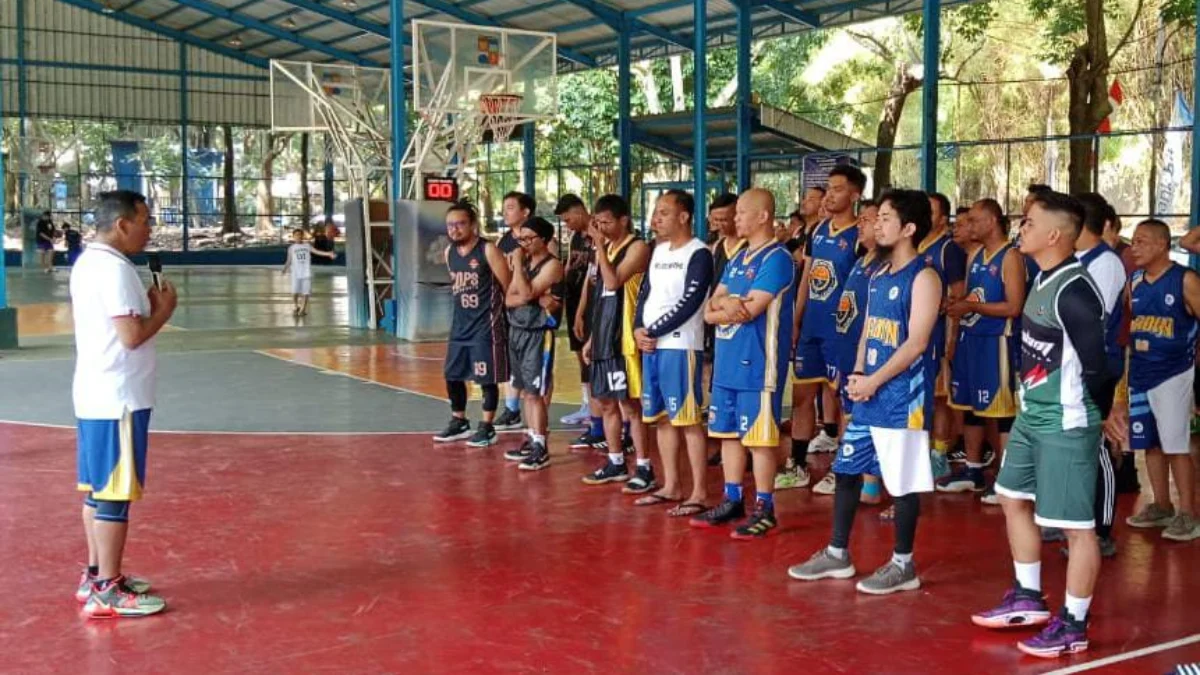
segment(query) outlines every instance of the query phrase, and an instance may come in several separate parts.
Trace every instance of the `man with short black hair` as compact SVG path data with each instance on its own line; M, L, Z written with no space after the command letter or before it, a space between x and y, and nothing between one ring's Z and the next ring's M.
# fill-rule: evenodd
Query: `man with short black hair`
M127 536L130 505L143 497L150 416L155 403L156 357L155 337L172 315L178 301L174 287L164 279L147 293L129 256L143 252L150 236L149 213L144 196L128 190L102 193L96 213L96 237L79 258L71 274L70 289L77 355L73 385L74 410L77 418L78 488L86 493L82 514L88 546L88 561L75 596L85 604L83 612L89 618L143 617L166 608L162 598L146 595L150 583L122 575L122 560Z
M516 231L524 225L535 214L536 202L530 195L517 191L511 191L502 198L502 219L507 229L496 245L502 254L509 256L519 247ZM505 407L493 424L497 430L508 430L522 428L522 419L519 393L512 388L511 383L506 383L504 388L505 398Z
M713 266L712 255L704 243L692 235L694 200L687 192L671 189L657 199L651 223L661 242L653 249L649 268L643 280L634 321L634 336L642 353L643 373L642 411L644 423L657 425L657 442L663 469L664 482L661 490L636 500L635 505L641 506L683 502L667 512L672 517L694 516L706 510L706 439L704 427L703 348L704 334L703 307L712 282ZM692 493L685 501L681 483L678 450L682 438L692 470Z
M579 310L587 304L586 289L589 268L594 262L594 249L586 233L591 217L584 202L575 194L568 193L561 196L555 208L555 213L572 233L564 263L563 297L569 347L579 361L582 401L579 410L562 418L561 423L574 426L586 423L592 418L598 418L590 402L590 390L587 380L587 369L581 357L581 351L587 337L586 313ZM573 442L572 447L592 447L594 439L590 432L599 431L596 436L602 437L602 430L588 429L577 441L588 440L588 445L576 446Z
M865 474L880 475L895 504L895 546L892 559L856 586L859 592L878 595L919 589L920 583L912 559L921 493L934 490L929 456L937 354L933 340L943 296L941 279L937 269L927 264L917 248L931 230L930 201L924 192L894 189L882 197L875 229L875 248L883 264L870 279L865 321L852 374L848 374L847 393L855 405L832 469L836 476L833 534L830 545L814 554L806 563L789 568L789 577L809 581L827 578L849 579L856 574L847 548Z
M57 234L53 223L50 211L46 211L37 219L35 234L39 260L44 272L48 274L53 272L53 263L55 239Z
M1084 216L1082 207L1071 197L1051 192L1036 195L1021 233L1021 252L1036 259L1040 272L1025 303L1022 318L1020 407L995 487L1007 521L1008 540L1014 561L1015 583L997 607L971 616L974 624L992 629L1049 624L1036 636L1017 643L1020 651L1047 659L1088 649L1087 617L1100 564L1093 510L1102 422L1110 414L1112 391L1106 363L1103 299L1075 254L1075 244ZM1065 604L1059 617L1052 619L1041 589L1041 540L1038 527L1061 527L1067 534L1069 550ZM1122 430L1110 425L1104 434L1119 438Z

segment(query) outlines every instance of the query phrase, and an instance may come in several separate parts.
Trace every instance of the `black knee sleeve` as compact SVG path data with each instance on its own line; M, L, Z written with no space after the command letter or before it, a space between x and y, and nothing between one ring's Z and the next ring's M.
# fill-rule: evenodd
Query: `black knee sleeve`
M482 411L492 413L498 409L499 399L499 387L495 384L481 385L483 397L482 402Z
M834 496L834 519L831 545L838 548L847 548L852 527L859 501L863 479L861 475L836 474L836 488Z
M894 520L895 532L895 552L902 554L912 554L920 506L920 498L918 492L893 498L895 510Z
M446 381L447 389L452 411L458 413L465 412L467 403L467 390L466 383L462 381Z
M997 418L997 428L999 433L1008 434L1010 432L1014 422L1014 417Z
M977 427L983 425L983 421L972 411L964 411L963 416L963 425L966 426Z

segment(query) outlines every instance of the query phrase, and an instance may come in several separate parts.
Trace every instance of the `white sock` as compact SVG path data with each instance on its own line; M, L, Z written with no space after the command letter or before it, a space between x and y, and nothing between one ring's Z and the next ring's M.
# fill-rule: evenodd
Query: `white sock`
M967 461L966 465L968 469L984 469L987 465L981 462L973 462Z
M624 465L625 461L623 453L608 453L609 460L612 464L617 465Z
M590 401L590 388L586 385L582 385L581 388L582 392L582 396L581 411L588 410Z
M1016 578L1021 587L1028 590L1040 592L1041 590L1040 579L1041 565L1040 561L1032 563L1022 563L1014 561L1014 565Z
M531 432L530 437L534 444L541 444L544 448L546 440L545 435L535 434Z
M902 554L897 552L893 552L892 562L899 567L903 569L912 562L913 555L912 553Z
M830 545L825 549L830 555L840 560L845 560L847 556L847 552L845 548L840 548Z
M647 467L651 466L651 460L648 458L641 458L636 460L638 467Z
M1085 621L1092 598L1079 598L1072 596L1069 592L1065 596L1065 606L1068 613L1077 621Z

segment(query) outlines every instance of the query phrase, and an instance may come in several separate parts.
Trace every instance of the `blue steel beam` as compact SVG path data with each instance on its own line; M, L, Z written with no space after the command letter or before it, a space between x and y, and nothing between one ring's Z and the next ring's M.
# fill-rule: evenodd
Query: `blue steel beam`
M285 0L290 4L304 10L376 35L383 37L389 37L389 32L387 26L367 20L354 13L341 10L310 0Z
M924 73L922 89L922 143L921 182L922 189L928 192L937 191L937 142L938 82L940 58L940 0L925 0L923 11L923 47Z
M26 134L27 104L27 70L25 62L25 28L26 6L25 0L16 0L16 18L17 48L18 118L18 133L20 137L24 138Z
M350 51L330 47L319 41L292 33L250 16L238 13L219 5L203 0L174 0L189 7L274 37L278 39L297 44L317 53L321 53L336 59L359 65L373 65Z
M622 30L622 16L619 10L594 0L563 0L568 3L586 10L590 12L616 30ZM669 31L636 18L626 17L625 28L652 35L666 42L688 50L691 46L683 39Z
M45 60L26 60L25 65L29 68L39 67L102 72L115 72L178 77L180 73L177 69L159 68L150 68L122 65L86 63L79 63ZM194 78L268 82L270 77L264 75L253 75L207 71L190 71L187 76ZM15 59L0 58L0 65L16 66L19 62Z
M389 28L390 36L390 83L392 134L392 212L397 208L395 204L404 193L402 172L403 156L407 146L406 134L407 130L406 90L404 76L404 0L391 0L390 8L391 20Z
M693 4L693 0L667 0L669 1L656 3L642 8L627 11L627 15L639 18L648 15L656 14L689 6Z
M539 12L561 5L561 0L548 0L546 1L501 13L494 15L494 19L501 22Z
M7 308L6 297L6 273L5 252L0 244L0 310ZM7 204L4 185L8 182L2 178L5 174L4 161L5 154L0 152L0 223L5 222L5 209ZM0 82L0 141L3 137L4 121L3 111L4 109L3 100L4 86Z
M694 0L693 6L695 31L693 48L694 60L693 84L694 88L693 132L693 167L695 211L694 210L695 235L702 240L707 239L707 158L705 117L707 104L707 23L706 0Z
M209 24L223 17L215 15L210 15L191 24L179 27L179 30L186 32L192 32ZM225 9L236 12L241 10L248 6L255 4L259 0L244 0L239 4ZM221 36L214 36L208 39L218 42L222 41L226 37L235 34L240 31L232 31Z
M462 9L458 6L451 4L446 0L413 0L418 4L468 23L491 26L499 28L517 28L512 25L497 21L487 16ZM597 64L595 60L572 49L559 46L558 51L559 56L587 67L596 67ZM287 0L294 3L299 0Z
M189 34L157 24L148 19L133 15L127 15L107 12L104 6L92 0L57 0L63 3L93 12L111 19L199 48L251 65L265 69L269 67L269 61L263 58L252 56Z
M150 21L157 23L184 10L186 8L181 5L176 4L169 9L159 14L149 18Z
M820 20L819 16L802 10L794 5L783 2L779 0L757 0L757 4L795 22L806 25L812 28L816 28L820 25Z
M631 32L627 19L618 28L618 117L617 123L619 154L619 193L627 198L631 197L633 168L632 163L632 135L631 93L632 85L630 44Z
M736 178L739 193L751 187L750 167L751 135L752 120L750 94L752 90L751 57L751 0L736 0L738 21L737 58L737 85Z
M535 123L531 121L525 123L522 130L523 146L523 166L524 182L523 191L536 200L536 156Z
M189 120L187 46L180 43L179 48L180 93L180 125L182 169L181 192L182 202L180 212L182 219L182 251L187 252L189 248L189 227L190 211L188 202L189 196L190 169L189 162Z
M297 8L292 8L261 19L262 21L273 24L278 21L297 14L301 11ZM208 38L216 42L221 42L241 32L241 30L237 29L213 36ZM239 11L243 8L254 3L258 0L247 0L241 4L230 8L233 11ZM204 20L201 24L205 24L214 19L214 17L210 17ZM303 33L302 30L298 29L290 31L297 34ZM194 30L194 26L183 30Z

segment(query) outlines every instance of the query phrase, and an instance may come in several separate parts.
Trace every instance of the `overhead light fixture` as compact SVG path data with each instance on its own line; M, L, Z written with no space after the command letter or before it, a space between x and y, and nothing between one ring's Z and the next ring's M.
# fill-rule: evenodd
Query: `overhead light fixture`
M284 27L290 30L295 30L298 26L296 21L293 17L289 16L283 22Z
M244 43L240 36L241 35L235 35L230 39L228 43L231 47L238 48L242 47Z
M115 13L116 9L111 1L112 0L105 0L102 4L102 12L105 14L111 14Z
M342 4L345 9L350 10L354 10L358 9L358 4L357 0L342 0Z

